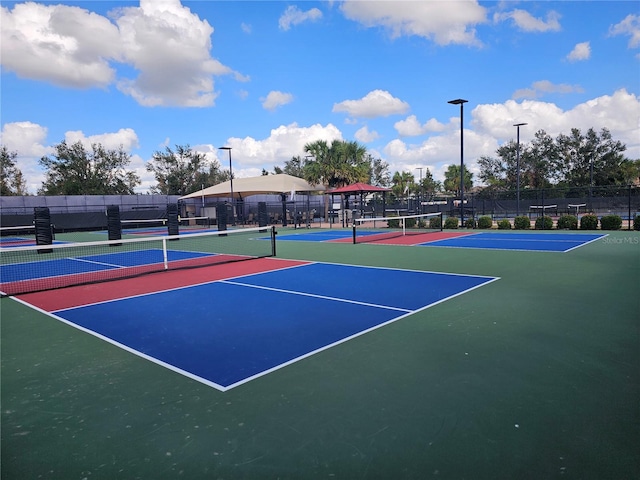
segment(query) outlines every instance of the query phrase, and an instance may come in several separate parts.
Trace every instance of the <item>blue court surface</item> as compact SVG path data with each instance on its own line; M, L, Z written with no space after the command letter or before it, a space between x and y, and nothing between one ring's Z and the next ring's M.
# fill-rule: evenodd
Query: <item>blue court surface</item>
M485 232L419 244L422 246L485 249L557 252L567 252L607 236L605 234L539 233L499 233Z
M316 242L333 241L343 239L352 238L353 234L351 230L333 230L329 229L318 232L311 232L296 234L278 234L277 239L279 241L305 241Z
M312 263L304 265L91 305L56 311L55 316L136 354L211 386L224 391L345 341L461 294L495 281L496 277L488 277L330 264Z
M147 249L145 250L124 252L61 258L33 262L2 265L0 269L2 283L16 282L26 280L54 277L134 267L164 263L163 249ZM215 255L210 253L171 250L167 250L167 262L173 262Z

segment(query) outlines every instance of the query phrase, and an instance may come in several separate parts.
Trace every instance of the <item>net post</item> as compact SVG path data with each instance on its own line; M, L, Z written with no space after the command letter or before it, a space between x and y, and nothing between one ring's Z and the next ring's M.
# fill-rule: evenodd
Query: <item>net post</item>
M276 257L276 230L275 225L273 226L271 226L271 234L272 252L272 256Z
M437 213L439 213L440 225L440 231L442 232L444 227L443 223L443 212L441 211Z
M352 236L353 240L353 244L357 244L357 237L356 226L356 222L354 222L352 229L353 231Z
M164 265L164 269L168 271L168 257L167 246L167 242L166 238L162 238L163 259Z

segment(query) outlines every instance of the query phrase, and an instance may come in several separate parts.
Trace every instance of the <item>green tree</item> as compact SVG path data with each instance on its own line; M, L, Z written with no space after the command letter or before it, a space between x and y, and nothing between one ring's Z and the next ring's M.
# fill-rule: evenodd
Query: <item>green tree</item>
M157 184L151 188L151 192L166 195L185 195L199 190L203 187L214 185L230 179L229 170L222 171L218 161L207 161L203 153L193 151L189 145L176 145L175 150L167 146L164 152L156 151L145 168L154 174Z
M304 178L304 171L306 163L305 158L298 155L293 157L288 161L285 162L284 170L282 168L282 173L301 178Z
M449 165L445 173L444 187L445 191L460 195L460 166L456 165ZM465 164L463 178L465 191L469 191L473 185L473 173L469 172Z
M13 151L9 151L5 145L0 146L0 195L4 196L15 195L26 195L26 182L21 171L16 164L17 152Z
M427 168L421 181L418 182L417 188L422 196L426 196L429 197L440 191L442 188L441 182L434 180L433 176L430 170Z
M390 186L391 178L389 171L389 164L385 161L378 158L374 158L368 153L366 159L370 167L369 168L370 173L368 182L372 185L384 187Z
M393 176L391 180L392 184L392 194L395 199L399 200L403 198L407 198L410 194L414 192L416 188L414 176L412 173L406 171L400 172L396 171Z
M120 146L118 150L108 150L100 144L92 144L89 152L80 141L70 145L63 141L54 147L56 152L51 156L42 157L39 162L47 171L45 180L38 194L43 195L128 195L134 193L134 189L140 182L140 178L133 172L125 170L130 163L130 155Z
M570 135L561 134L557 137L556 142L559 152L556 170L559 183L564 186L579 186L588 185L599 186L621 184L625 183L622 166L625 159L623 152L627 149L625 145L618 141L613 140L611 134L608 129L604 128L598 133L591 127L584 136L579 129L573 128Z
M357 182L365 182L369 180L370 170L366 155L366 148L355 142L350 142L335 140L329 145L325 140L319 140L305 145L304 151L311 156L305 163L303 171L305 180L314 185L322 185L328 189L342 186ZM328 218L328 203L325 203L325 218Z

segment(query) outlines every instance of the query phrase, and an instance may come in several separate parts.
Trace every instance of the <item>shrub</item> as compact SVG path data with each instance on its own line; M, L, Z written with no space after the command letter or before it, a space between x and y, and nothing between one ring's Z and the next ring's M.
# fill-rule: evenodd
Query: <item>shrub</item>
M553 228L553 221L551 217L547 216L541 216L536 219L535 224L535 229L542 230L549 230Z
M557 222L557 228L562 229L577 230L578 226L578 218L572 215L562 215Z
M442 217L439 216L435 217L431 217L429 220L429 228L434 229L440 229L442 226L441 218Z
M415 228L417 224L417 222L416 218L408 218L404 220L405 226L405 228Z
M588 214L582 216L580 220L580 229L585 230L593 230L597 229L598 223L598 217L592 214Z
M470 229L476 228L476 220L473 218L469 218L465 220L465 227L468 228L472 228Z
M399 219L395 218L389 218L387 222L389 228L399 228L400 224L400 223Z
M492 218L489 216L482 216L478 218L477 226L478 228L483 229L488 229L492 228L493 224Z
M459 222L457 217L448 217L446 218L444 228L447 229L457 229L459 226Z
M498 227L498 229L503 229L510 230L511 228L511 224L509 220L507 219L502 219L497 223Z
M514 219L514 229L529 229L530 227L530 219L526 216L519 216Z
M634 224L634 230L640 230L640 215L637 215L634 219L633 226Z
M600 220L601 230L619 230L622 226L622 218L617 215L605 215Z

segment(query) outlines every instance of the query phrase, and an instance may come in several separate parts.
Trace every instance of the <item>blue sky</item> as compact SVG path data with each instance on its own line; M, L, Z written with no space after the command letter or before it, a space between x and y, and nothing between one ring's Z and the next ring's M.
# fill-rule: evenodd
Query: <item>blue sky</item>
M464 106L464 162L477 174L476 160L516 137L515 123L526 122L520 132L521 142L529 142L539 129L555 137L572 129L609 128L615 139L627 144L627 158L640 159L640 4L636 1L530 1L512 2L452 1L203 1L145 0L141 1L1 2L1 143L18 154L18 165L26 176L29 192L35 193L45 177L36 160L62 141L98 142L112 149L122 145L132 156L131 167L142 177L141 193L156 181L144 168L156 150L187 144L228 168L228 154L219 146L231 146L235 177L255 176L303 153L304 144L318 140L357 140L373 155L389 163L391 172L409 171L419 178L419 168L428 169L440 181L448 165L460 163L460 108L446 102L460 97L469 101Z

